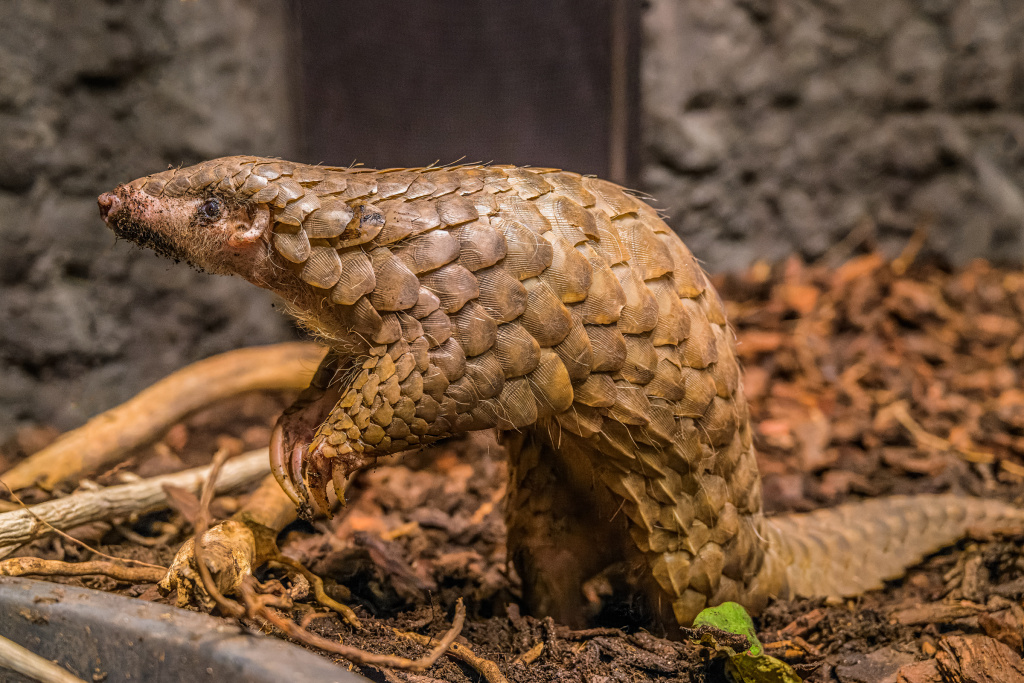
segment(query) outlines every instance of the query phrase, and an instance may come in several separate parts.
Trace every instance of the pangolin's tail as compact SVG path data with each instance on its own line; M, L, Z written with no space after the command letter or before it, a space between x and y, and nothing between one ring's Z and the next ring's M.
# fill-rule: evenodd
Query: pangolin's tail
M781 598L803 597L853 596L882 586L883 581L897 578L929 554L948 546L972 532L979 533L1024 529L1024 510L996 500L940 494L936 495L895 496L847 504L808 513L783 515L766 519L763 528L767 543L765 562L759 577L764 588Z

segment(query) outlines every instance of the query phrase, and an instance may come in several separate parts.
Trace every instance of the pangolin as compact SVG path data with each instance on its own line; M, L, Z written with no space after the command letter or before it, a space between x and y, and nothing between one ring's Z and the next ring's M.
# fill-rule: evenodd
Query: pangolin
M648 621L666 628L690 624L701 608L732 600L758 613L772 597L857 595L901 575L906 567L974 529L1020 526L1024 512L997 501L945 495L882 498L804 514L765 517L741 373L722 302L690 251L648 203L608 181L553 169L486 165L377 170L318 166L236 155L142 177L99 197L101 215L116 235L213 273L237 275L280 296L291 313L330 348L312 383L278 421L271 442L272 471L304 516L329 510L327 486L343 501L346 477L373 459L475 430L497 429L509 453L511 474L506 508L509 553L519 573L528 609L574 625L587 617L597 577L616 577L645 607Z

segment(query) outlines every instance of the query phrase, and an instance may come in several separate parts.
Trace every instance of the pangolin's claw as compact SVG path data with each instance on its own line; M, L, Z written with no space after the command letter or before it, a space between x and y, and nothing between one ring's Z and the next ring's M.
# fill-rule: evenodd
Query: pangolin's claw
M284 429L280 421L273 429L269 447L271 471L279 485L296 507L300 507L302 502L286 470L286 449L284 441Z
M347 478L344 467L337 461L332 464L332 483L339 505L345 505L345 494L347 486Z
M329 518L331 517L331 506L327 496L327 489L328 483L331 478L332 460L323 454L323 441L314 442L306 461L306 466L308 489L315 507Z

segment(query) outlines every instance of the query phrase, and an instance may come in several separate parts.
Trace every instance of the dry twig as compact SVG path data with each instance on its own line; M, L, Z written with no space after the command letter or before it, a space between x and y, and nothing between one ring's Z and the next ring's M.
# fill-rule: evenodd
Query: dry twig
M461 660L470 666L479 673L490 683L508 683L507 678L503 675L495 662L477 655L467 646L454 642L448 650L448 654ZM429 645L432 639L425 635L395 630L396 634L424 645Z
M51 662L6 638L0 636L0 667L19 673L31 679L44 683L86 683L81 679L74 676L61 667Z
M0 514L0 557L7 555L21 545L54 530L66 530L86 524L131 514L148 512L166 507L167 495L162 486L166 484L196 492L211 468L203 467L148 479L140 482L111 487L98 491L78 493L20 510ZM218 491L229 491L246 485L269 473L269 461L266 449L260 449L235 458L225 469L223 478L219 480Z

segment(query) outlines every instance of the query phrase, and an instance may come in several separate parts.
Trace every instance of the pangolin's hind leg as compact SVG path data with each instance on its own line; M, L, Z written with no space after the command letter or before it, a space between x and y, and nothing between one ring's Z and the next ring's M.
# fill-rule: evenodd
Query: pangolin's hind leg
M639 611L646 611L646 600L633 583L636 577L643 575L643 562L628 535L628 521L618 508L618 501L593 472L590 458L571 440L553 447L542 433L530 429L519 432L505 432L500 439L508 452L510 467L509 489L506 506L509 556L522 580L524 601L531 614L574 627L584 627L601 610L602 602L592 589L599 579L613 579L616 597L639 598ZM628 620L646 622L650 615L633 613Z

